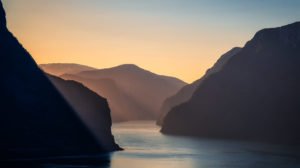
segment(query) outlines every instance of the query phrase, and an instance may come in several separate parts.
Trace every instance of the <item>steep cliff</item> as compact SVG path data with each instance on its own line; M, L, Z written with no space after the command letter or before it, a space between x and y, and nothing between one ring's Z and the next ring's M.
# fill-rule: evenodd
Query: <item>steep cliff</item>
M205 79L217 72L221 70L226 63L231 59L231 57L238 53L241 49L242 48L236 47L235 47L221 56L219 60L215 63L213 67L207 70L206 74L201 78L192 83L185 86L181 89L174 95L166 99L162 105L161 109L160 110L160 116L157 121L157 125L162 125L165 117L170 110L175 107L189 100L190 99L197 88Z
M18 41L8 30L6 26L6 22L5 13L0 0L0 74L1 78L0 89L1 94L0 98L1 106L0 129L1 138L0 143L0 150L1 160L21 158L46 157L55 156L75 155L96 154L106 151L111 151L117 149L117 147L107 149L88 128L84 122L80 119L78 115L65 100L35 63L31 56L22 46ZM106 136L111 136L111 134L104 134Z
M111 120L110 109L107 100L100 96L83 85L75 81L69 81L61 79L61 78L50 75L47 76L57 89L63 96L69 104L73 107L77 114L87 126L95 136L105 150L109 151L113 149L117 150L120 148L114 142L114 138L111 131L112 122Z
M226 65L220 71L209 77L198 86L193 96L188 102L176 107L170 111L165 119L162 130L162 133L204 137L221 138L229 138L272 142L281 143L300 143L300 125L299 121L300 113L300 106L299 102L300 98L300 22L291 24L281 27L261 30L256 34L252 40L248 42L242 50L232 57Z

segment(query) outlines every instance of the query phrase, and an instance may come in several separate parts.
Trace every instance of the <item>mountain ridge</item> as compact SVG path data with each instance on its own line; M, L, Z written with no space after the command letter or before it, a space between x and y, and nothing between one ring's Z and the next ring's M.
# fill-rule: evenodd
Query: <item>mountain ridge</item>
M169 134L183 135L214 138L237 139L277 143L296 144L300 142L300 138L299 134L300 126L298 121L300 108L299 103L296 101L300 99L300 56L300 22L295 23L277 28L266 29L262 30L255 34L251 40L247 42L241 51L229 60L222 70L206 79L197 89L192 98L187 102L178 106L168 113L161 132Z
M197 87L209 76L221 70L224 65L229 61L229 59L241 50L241 48L237 47L235 47L230 50L221 56L213 66L207 70L204 76L197 80L192 83L185 86L181 89L174 95L170 97L167 98L162 105L160 109L160 116L157 121L157 125L162 125L165 117L170 110L174 107L189 100L192 96Z
M60 76L66 74L72 74L84 71L96 70L97 69L89 66L73 63L52 63L50 64L39 64L39 66L43 71L47 71L48 72L52 74L50 75Z
M64 73L61 77L65 79L74 80L84 84L92 90L107 98L112 109L112 116L114 122L134 120L156 120L159 112L158 109L161 103L169 96L176 93L180 88L187 84L186 83L176 78L166 76L158 75L133 64L123 64L121 65L110 68L82 71L77 73L71 74ZM112 86L108 86L108 81L99 81L104 79L110 79L114 83L110 82ZM126 114L131 117L125 117ZM45 69L45 71L50 72Z
M67 74L62 76L62 78L69 80L73 80L82 83L90 89L97 93L102 95L106 98L108 99L109 105L112 111L112 118L113 122L120 122L134 120L142 120L153 119L154 117L152 114L138 104L134 99L122 91L119 87L115 82L114 80L107 78L95 79L91 79L82 77L75 75L67 75Z

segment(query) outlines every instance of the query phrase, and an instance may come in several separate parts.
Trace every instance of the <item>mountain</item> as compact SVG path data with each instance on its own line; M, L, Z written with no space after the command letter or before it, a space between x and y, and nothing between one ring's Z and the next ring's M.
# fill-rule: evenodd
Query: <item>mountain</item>
M300 140L300 121L299 123L300 112L300 21L292 24L281 27L261 30L235 55L227 62L220 71L205 79L198 87L190 100L172 109L166 117L161 131L167 134L171 134L193 136L215 138L223 138L238 139L278 143L299 144Z
M104 148L108 151L115 148L118 149L116 144L114 143L114 139L111 132L111 127L112 123L111 119L109 106L107 100L100 96L83 85L75 81L70 81L64 80L56 76L48 75L48 77L53 84L63 96L69 104L73 107L77 114L84 122L87 126L93 133L101 144L105 144Z
M147 120L155 118L153 114L149 111L143 107L131 97L127 94L121 89L119 87L114 80L105 78L97 79L92 79L88 78L80 77L76 75L63 75L62 77L65 79L78 81L78 82L82 83L89 88L95 92L101 95L102 95L108 99L109 105L112 112L112 114L111 112L113 122L118 122L134 120Z
M147 71L133 64L126 64L111 68L86 71L82 71L78 73L66 74L59 76L64 79L77 81L82 83L90 89L106 98L108 100L112 113L112 118L113 122L136 120L156 120L160 115L159 110L163 101L168 97L175 94L179 90L186 85L186 83L176 78L154 74L154 73ZM59 65L63 68L63 63ZM43 69L47 72L47 69Z
M109 78L115 81L115 83L119 86L122 91L134 99L138 103L143 107L149 111L157 118L159 115L159 110L163 101L168 97L175 94L181 88L187 84L176 78L158 75L151 72L145 70L135 65L128 64L123 65L111 68L93 71L86 71L76 74L77 76L93 79Z
M41 69L49 74L53 75L58 76L65 74L75 74L83 71L87 71L96 70L96 68L94 68L87 66L78 64L70 63L53 63L51 64L40 64L39 66Z
M174 95L166 99L162 105L160 111L160 116L157 121L157 125L162 125L164 119L167 114L172 108L177 106L189 100L190 99L197 88L205 79L217 72L221 70L225 64L229 61L231 57L238 53L241 49L242 48L236 47L234 48L233 48L229 51L221 56L219 60L215 63L213 67L209 69L203 77L198 80L197 80L191 84L185 86L181 89Z
M112 151L118 149L117 145L111 148L106 148L106 144L102 144L91 131L87 127L88 123L84 123L78 116L77 112L73 110L49 80L39 68L31 56L22 46L18 41L9 31L6 26L6 21L5 14L1 0L0 3L0 74L1 78L0 89L1 95L0 101L1 105L0 118L0 133L1 137L0 144L0 152L1 160L14 159L23 159L34 158L83 155L98 154L107 151ZM109 132L103 132L103 136L112 137ZM101 111L107 115L105 116L109 116L109 110ZM109 129L109 124L104 127ZM110 142L112 145L114 142Z

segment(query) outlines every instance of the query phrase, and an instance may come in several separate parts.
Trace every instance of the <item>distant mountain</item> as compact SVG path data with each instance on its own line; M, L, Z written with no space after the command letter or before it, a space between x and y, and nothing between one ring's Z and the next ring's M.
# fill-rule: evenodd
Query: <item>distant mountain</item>
M73 81L67 81L57 77L51 75L47 75L50 80L71 106L73 107L77 114L84 122L93 133L101 144L103 144L102 147L109 151L110 150L115 148L118 146L114 143L114 139L111 132L111 127L112 123L111 119L109 106L106 100L80 83Z
M95 92L102 95L107 98L112 112L112 118L113 122L117 122L135 120L146 120L153 119L155 118L153 114L149 111L143 107L121 89L119 87L112 79L107 79L103 78L99 79L92 79L88 78L80 77L76 75L63 75L62 77L65 79L78 81L78 82L82 83L88 87Z
M125 64L113 68L101 69L61 75L62 79L74 80L84 84L86 86L95 92L107 98L111 109L113 122L136 120L156 120L160 114L159 109L166 98L178 92L186 83L176 78L154 74L154 73L147 71L133 64ZM59 65L63 68L63 63ZM47 72L47 69L43 69Z
M87 123L82 122L78 115L69 105L36 64L29 53L25 50L15 37L9 32L6 26L6 22L5 13L0 0L0 75L2 79L0 85L1 99L0 135L1 133L0 146L0 161L10 159L21 159L49 157L98 154L105 151L112 151L118 149L118 145L108 148L98 140L87 127ZM108 129L110 125L105 125L106 132L101 133L103 136L112 137ZM102 111L104 116L109 116L109 110ZM112 138L110 144L114 144Z
M40 64L39 66L41 69L49 74L53 75L58 76L65 74L75 74L83 71L87 71L96 70L96 68L94 68L87 66L78 64L68 63L53 63L51 64Z
M128 64L123 65L111 68L93 71L87 71L81 72L75 75L86 78L95 79L108 78L114 80L121 90L128 95L133 98L136 102L149 111L157 118L160 114L159 110L164 100L174 94L186 84L182 81L176 78L158 75L151 72L145 70L135 65Z
M217 72L221 70L225 64L229 61L231 57L238 53L241 49L242 48L236 47L235 47L220 57L220 59L216 62L212 68L208 69L206 73L203 77L198 80L197 80L191 84L184 86L181 90L180 88L179 92L172 96L166 99L162 105L161 109L160 110L160 116L157 121L157 125L162 125L164 119L167 114L172 108L177 106L189 100L190 99L197 88L205 79Z
M227 138L273 142L280 143L299 144L300 140L300 121L299 123L300 114L300 22L281 27L261 30L257 33L252 40L247 43L244 48L231 58L223 68L218 72L205 79L198 87L190 100L172 109L165 118L162 129L162 133L215 138Z

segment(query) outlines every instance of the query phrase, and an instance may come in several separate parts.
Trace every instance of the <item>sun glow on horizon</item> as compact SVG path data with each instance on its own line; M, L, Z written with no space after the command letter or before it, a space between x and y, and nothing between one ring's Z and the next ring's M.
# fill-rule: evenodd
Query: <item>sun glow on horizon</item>
M38 64L47 63L76 63L99 68L106 68L128 63L137 65L158 74L173 76L190 83L202 76L208 68L213 65L220 55L237 46L243 46L246 41L251 39L255 32L266 27L275 27L300 20L299 1L294 0L286 1L260 1L242 2L234 0L229 0L226 4L219 0L213 1L205 0L201 1L189 0L172 0L161 1L157 0L149 1L133 0L129 1L115 0L29 0L23 1L3 0L7 13L9 28L32 55ZM272 6L267 5L272 2Z

